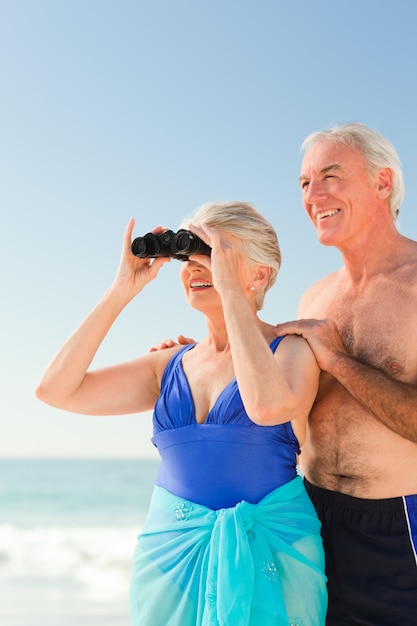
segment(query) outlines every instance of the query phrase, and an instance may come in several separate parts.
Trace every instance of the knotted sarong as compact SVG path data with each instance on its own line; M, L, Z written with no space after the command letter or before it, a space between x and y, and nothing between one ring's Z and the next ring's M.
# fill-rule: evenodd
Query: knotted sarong
M327 604L326 581L324 574L324 556L320 534L320 522L300 477L272 491L257 504L241 501L234 507L214 510L176 496L156 485L143 531L138 539L133 561L131 588L131 614L132 626L324 626Z

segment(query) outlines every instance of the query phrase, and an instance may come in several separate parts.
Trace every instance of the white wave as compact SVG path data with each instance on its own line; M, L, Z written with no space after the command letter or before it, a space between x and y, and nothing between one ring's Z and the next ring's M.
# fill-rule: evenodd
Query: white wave
M129 585L131 562L136 540L138 529L129 527L54 527L22 528L11 525L0 525L0 576L16 583L23 581L27 584L43 585L50 581L60 581L77 585L79 593L91 599L112 602L126 596Z

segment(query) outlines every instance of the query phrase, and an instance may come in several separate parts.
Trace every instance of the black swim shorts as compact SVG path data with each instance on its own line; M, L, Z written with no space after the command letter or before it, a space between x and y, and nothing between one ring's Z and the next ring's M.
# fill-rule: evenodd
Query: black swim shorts
M322 534L326 558L326 572L328 579L329 603L327 626L417 626L417 495L379 500L370 500L353 497L319 488L305 481L306 488L315 506L322 525Z

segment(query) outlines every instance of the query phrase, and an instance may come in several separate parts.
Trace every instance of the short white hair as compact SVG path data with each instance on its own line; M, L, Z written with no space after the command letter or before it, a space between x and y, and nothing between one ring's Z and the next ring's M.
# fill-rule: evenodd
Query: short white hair
M404 195L404 182L401 163L400 159L394 147L388 139L378 132L358 122L351 122L312 133L305 139L301 147L302 151L307 151L316 143L323 140L332 141L350 148L363 155L367 163L370 173L374 173L383 168L390 168L393 173L392 191L389 197L389 206L393 221L396 222Z

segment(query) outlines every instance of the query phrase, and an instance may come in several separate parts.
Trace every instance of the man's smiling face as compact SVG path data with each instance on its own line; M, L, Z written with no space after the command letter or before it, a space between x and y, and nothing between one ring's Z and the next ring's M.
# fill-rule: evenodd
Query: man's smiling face
M318 234L318 239L322 244L341 247L355 237L366 227L367 221L366 217L370 215L369 211L373 211L377 202L376 187L376 175L371 175L367 167L366 161L363 155L347 147L329 140L322 140L313 145L307 152L303 160L299 181L302 191L302 198L304 207Z

